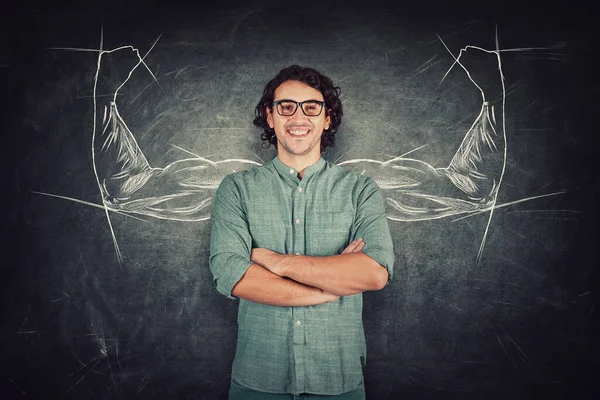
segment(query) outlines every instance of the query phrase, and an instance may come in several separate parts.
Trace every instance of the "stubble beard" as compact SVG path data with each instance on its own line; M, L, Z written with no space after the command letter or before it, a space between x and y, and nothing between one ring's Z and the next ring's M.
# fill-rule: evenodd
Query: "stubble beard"
M297 151L292 148L285 143L285 142L278 139L278 148L279 146L283 148L290 154L297 156L303 156L309 153L313 150L315 146L319 145L320 147L320 141L318 140L315 142L310 144L306 150L302 151Z

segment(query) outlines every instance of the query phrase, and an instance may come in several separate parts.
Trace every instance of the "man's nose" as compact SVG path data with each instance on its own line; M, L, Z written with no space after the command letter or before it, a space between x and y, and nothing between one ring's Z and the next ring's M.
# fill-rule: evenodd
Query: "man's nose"
M292 121L305 121L307 118L302 110L300 106L298 106L295 113L291 116L288 118Z

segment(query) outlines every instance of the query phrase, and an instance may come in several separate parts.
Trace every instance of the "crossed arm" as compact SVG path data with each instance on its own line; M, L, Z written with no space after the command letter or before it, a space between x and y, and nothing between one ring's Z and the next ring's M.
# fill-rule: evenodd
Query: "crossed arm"
M218 291L231 298L240 298L257 303L276 306L309 306L335 301L340 297L383 288L391 277L394 259L392 243L380 190L372 179L366 177L363 183L357 183L356 197L352 201L354 205L354 220L346 234L347 240L352 240L339 255L334 251L317 252L315 256L284 254L281 246L276 248L277 252L265 247L266 241L251 237L247 208L254 209L243 191L243 175L229 175L221 183L215 197L212 218L210 268Z
M336 300L340 296L347 296L365 291L382 289L388 281L388 272L376 261L362 252L365 244L361 238L350 243L342 253L338 255L321 257L281 254L268 249L260 248L252 249L251 259L253 263L231 291L234 296L258 303L280 306L304 306L320 304Z

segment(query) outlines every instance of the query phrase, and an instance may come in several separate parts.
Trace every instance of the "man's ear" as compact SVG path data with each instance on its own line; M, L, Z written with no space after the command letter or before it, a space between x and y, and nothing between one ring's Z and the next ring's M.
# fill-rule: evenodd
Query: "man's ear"
M274 129L273 117L271 111L270 107L266 107L265 109L266 113L266 119L268 124L271 129Z
M328 109L327 112L327 114L324 125L324 130L328 130L330 126L331 122L331 109Z

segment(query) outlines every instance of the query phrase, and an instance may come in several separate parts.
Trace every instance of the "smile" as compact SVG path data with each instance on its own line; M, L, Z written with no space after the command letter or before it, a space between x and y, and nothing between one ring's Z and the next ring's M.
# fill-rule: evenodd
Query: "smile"
M295 137L302 137L307 136L310 130L307 128L294 128L292 129L288 129L287 132L291 135Z

